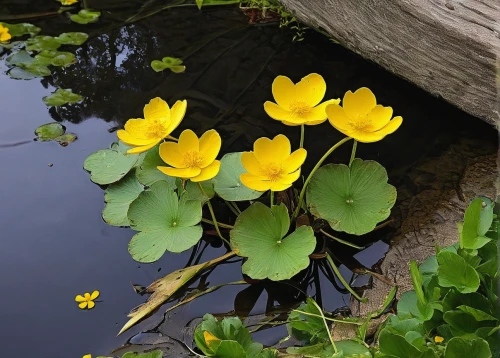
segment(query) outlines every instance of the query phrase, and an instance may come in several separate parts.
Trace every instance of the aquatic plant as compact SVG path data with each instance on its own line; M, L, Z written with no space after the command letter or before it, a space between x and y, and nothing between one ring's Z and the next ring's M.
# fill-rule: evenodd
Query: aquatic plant
M227 257L237 255L246 258L241 271L253 279L287 280L308 267L319 238L335 237L323 229L327 222L333 230L360 236L374 230L377 224L387 218L396 199L396 189L389 184L386 171L379 163L355 158L357 141L355 139L349 164L322 164L331 153L353 137L347 137L332 146L318 161L305 180L300 192L291 190L300 177L301 168L307 157L307 150L302 148L306 125L317 125L327 120L327 107L338 106L339 100L335 99L322 102L327 84L319 74L310 74L296 84L281 75L272 83L273 95L277 103L266 102L265 107L268 114L288 125L299 125L301 129L301 146L292 152L290 140L284 135L256 139L252 151L225 154L221 160L217 160L223 141L215 130L208 130L199 138L191 129L183 130L178 140L170 135L183 119L187 106L187 101L177 101L171 109L165 101L157 97L144 107L144 119L129 119L124 129L117 132L120 142L107 149L91 154L84 163L84 168L91 173L91 181L107 186L103 218L113 226L129 226L138 232L129 243L129 252L138 262L155 262L167 252L182 252L196 245L203 236L204 225L213 225L218 236L229 250L228 254L214 261L184 269L185 281L178 281L180 272L157 281L147 289L155 293L148 302L133 311L131 320L122 328L121 333L143 318L172 296L179 288L202 270ZM224 202L234 215L233 223L222 223L217 218L212 203L215 199ZM319 251L343 284L358 299L363 301L344 280L330 255ZM344 106L351 116L353 101L349 91ZM286 202L275 193L286 191L291 195ZM379 109L370 102L364 108L370 113ZM203 206L208 208L209 218L203 217ZM365 89L355 92L365 96Z
M5 27L0 24L0 42L5 42L9 41L12 37L12 36L9 32L9 28Z
M95 305L94 300L98 298L100 293L98 293L100 292L96 290L92 292L92 294L88 293L84 293L84 295L78 295L75 297L75 301L79 303L78 307L81 309L90 309L94 308Z

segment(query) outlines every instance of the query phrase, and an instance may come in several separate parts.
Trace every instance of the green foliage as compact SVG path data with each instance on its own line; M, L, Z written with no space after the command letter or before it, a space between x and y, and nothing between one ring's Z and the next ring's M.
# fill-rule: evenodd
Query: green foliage
M9 33L10 33L12 37L16 37L20 36L27 35L33 36L39 33L42 30L38 27L28 23L10 24L4 22L0 22L0 26L1 25L9 29Z
M201 11L202 6L219 5L227 5L238 4L242 1L240 0L196 0L196 4L199 10L200 9Z
M55 122L51 123L45 124L36 128L35 133L37 137L36 140L41 141L55 141L64 146L68 145L77 139L76 135L72 133L66 133L66 128L59 123Z
M147 353L140 353L128 352L123 355L122 358L162 358L163 356L163 352L159 350L157 350Z
M151 66L155 72L160 72L168 68L169 69L173 72L176 73L180 73L185 72L186 66L182 65L183 61L181 59L172 57L164 57L161 61L157 60L153 60L151 63Z
M64 52L52 50L44 50L37 54L34 58L34 63L46 66L50 65L62 67L65 67L70 65L76 63L76 58L74 54L69 52Z
M146 153L144 159L138 167L136 173L137 178L142 185L150 186L156 182L161 180L166 181L170 184L172 188L176 188L175 184L176 182L175 178L170 177L164 174L156 168L160 166L166 165L165 164L159 155L159 144L150 150Z
M74 14L70 16L70 20L77 23L82 24L94 23L98 21L101 14L101 12L97 11L92 11L84 9L78 12L78 14Z
M364 161L360 159L355 159L350 167L342 164L332 164L326 165L317 170L307 188L307 201L312 214L328 221L332 229L358 235L365 234L373 230L378 223L384 220L390 215L390 210L396 201L396 189L387 183L388 177L385 169L378 163L374 161Z
M80 95L72 92L71 89L64 89L59 88L55 92L48 96L43 97L43 102L48 106L61 106L70 103L75 103L79 102L84 98Z

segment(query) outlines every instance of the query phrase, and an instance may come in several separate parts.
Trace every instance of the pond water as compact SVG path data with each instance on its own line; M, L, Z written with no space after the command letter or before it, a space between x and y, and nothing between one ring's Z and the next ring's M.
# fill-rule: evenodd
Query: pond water
M228 313L256 316L267 313L285 312L305 297L301 290L313 295L330 311L349 304L348 296L337 291L320 269L315 266L302 282L231 286L225 287L176 310L163 320L164 305L157 314L117 338L129 310L147 299L135 293L130 283L146 286L156 279L186 265L192 253L168 254L154 264L140 264L133 261L126 249L134 231L108 226L102 221L103 191L91 181L82 167L84 159L94 151L108 147L116 138L114 131L128 119L142 117L142 107L153 97L160 96L171 104L178 99L188 99L188 112L179 129L191 128L199 134L214 127L223 137L223 151L246 151L256 138L284 133L298 146L299 130L269 119L263 110L263 103L271 98L271 84L276 75L287 75L295 81L312 72L320 73L328 83L327 98L341 98L346 91L365 86L371 88L382 104L391 105L405 120L400 130L378 143L358 146L358 157L378 161L388 169L390 181L395 187L404 182L407 170L426 157L437 155L458 137L471 135L475 140L496 143L496 132L489 126L334 44L322 35L309 31L303 42L292 42L293 30L279 28L277 23L251 25L237 7L222 7L199 11L193 6L172 8L127 25L124 20L141 12L144 16L161 5L142 7L143 1L87 1L88 6L104 11L98 23L86 25L74 24L64 15L34 17L26 20L42 28L42 34L55 36L66 31L89 32L90 39L76 50L78 63L67 68L54 70L51 76L27 81L15 80L6 75L5 54L0 59L0 101L2 128L0 132L0 162L2 167L0 199L2 204L0 266L2 274L2 321L1 330L2 354L6 356L80 357L86 354L105 355L126 344L120 353L130 349L149 349L148 343L159 343L174 356L182 356L184 350L178 342L190 336L188 327L205 313L223 314ZM343 136L327 124L307 128L305 142L310 158L318 158ZM64 148L53 142L33 142L35 127L55 121L63 123L69 132L77 133L78 140ZM9 0L0 7L0 21L8 21L12 15L57 11L57 4ZM81 103L57 108L47 108L41 99L58 88L69 88L85 97ZM241 261L220 265L205 280L212 285L241 280ZM172 55L183 59L187 69L183 74L152 71L150 61ZM355 256L364 265L370 267L382 257L388 245L379 241ZM100 289L101 295L94 310L80 311L74 301L75 295ZM286 335L285 326L256 333L256 338L270 346ZM203 251L200 263L225 253L213 238L207 237L212 244ZM338 149L329 160L338 162L348 161L350 145ZM374 241L388 239L391 232L388 228L362 240ZM332 245L337 257L351 257L355 252ZM310 159L303 170L308 173L315 161ZM342 265L342 271L349 279L350 271Z

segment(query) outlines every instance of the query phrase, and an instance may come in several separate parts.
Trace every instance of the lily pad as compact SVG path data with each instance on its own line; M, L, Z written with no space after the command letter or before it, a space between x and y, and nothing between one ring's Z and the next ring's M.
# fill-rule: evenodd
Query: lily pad
M200 189L198 183L193 183L195 182L188 181L185 187L185 194L188 200L197 200L204 203L215 196L214 186L212 180L200 182L203 189L203 193Z
M146 186L150 186L156 182L161 180L170 183L172 188L176 188L175 184L176 182L176 178L170 177L162 173L157 167L165 165L159 154L159 145L158 145L148 150L146 154L143 161L138 167L136 171L136 175L139 182Z
M5 63L9 66L14 66L23 63L27 64L35 62L34 61L34 60L28 52L24 50L21 50L17 52L8 57L5 61Z
M76 58L74 54L69 52L65 52L53 50L46 50L42 51L34 57L34 62L37 64L46 66L50 65L63 67L64 66L68 66L72 64L76 63Z
M285 237L289 230L290 220L286 206L283 204L270 208L257 201L239 215L234 226L230 233L233 248L239 250L238 255L248 257L242 268L243 272L254 279L263 279L268 278L275 281L289 279L309 265L309 256L314 250L316 242L313 230L310 226L300 226L291 234Z
M37 63L30 55L27 51L22 50L8 57L5 62L10 67L15 66L19 69L15 69L10 70L8 74L13 78L18 79L30 79L38 77L42 77L50 75L50 71L45 65Z
M440 286L445 287L455 287L460 293L468 293L475 292L479 288L480 280L476 270L470 265L459 255L452 252L445 252L441 251L437 257L439 265L438 272L438 278Z
M186 66L182 65L183 61L181 59L172 57L164 57L161 61L157 60L153 60L151 63L151 66L155 72L160 72L168 68L169 69L173 72L176 73L181 73L185 71L186 67Z
M83 98L81 95L73 93L70 89L63 89L59 88L53 93L49 96L43 97L43 102L48 106L61 106L70 103L76 103L82 100Z
M388 217L396 199L396 189L391 185L387 183L388 178L386 170L378 163L374 161L364 161L360 159L355 159L350 167L342 164L328 164L317 170L307 188L307 202L313 215L328 221L332 229L358 235L366 234L374 229L377 224Z
M107 224L120 227L129 226L129 222L127 217L127 213L130 205L139 195L144 189L144 188L138 181L133 172L129 172L125 177L118 182L110 185L107 189L104 197L106 204L102 213L102 217Z
M70 20L77 23L82 24L94 23L98 21L101 14L101 12L97 11L92 11L83 9L85 10L79 10L78 14L74 14L70 16Z
M36 37L29 38L26 42L26 51L35 51L39 52L43 50L56 50L63 44L60 40L51 36L34 36Z
M112 144L111 149L100 150L89 155L84 162L84 169L90 173L90 178L94 183L102 185L111 184L118 181L126 175L142 157L139 155L127 155L126 151L131 148L120 142Z
M25 80L30 80L38 77L40 77L32 73L26 71L18 67L15 67L10 70L7 73L10 77L14 79Z
M66 133L54 139L56 141L62 146L66 146L71 143L75 141L77 138L77 136L75 134L71 133Z
M34 63L27 64L21 63L17 65L19 67L25 71L26 71L33 74L38 77L41 77L50 76L51 72L49 68L45 66Z
M57 39L61 44L70 45L80 45L84 43L88 38L88 34L81 32L69 32L67 33L63 33L57 37Z
M39 126L35 131L36 136L37 134L37 140L42 141L50 141L64 134L66 130L64 126L59 123L55 122L46 124Z
M182 252L194 246L201 238L203 231L201 226L202 210L201 202L194 200L188 200L182 194L180 200L168 182L160 181L155 183L148 189L140 194L137 199L132 202L128 211L128 218L131 228L139 232L134 236L129 244L129 251L135 261L144 262L153 262L159 259L166 251L175 252Z
M229 201L236 201L253 200L258 198L264 193L262 192L252 190L243 185L239 178L242 173L246 172L246 171L241 162L241 158L242 152L235 153L231 153L224 155L221 161L220 171L214 179L214 188L216 193L223 199Z
M0 26L1 25L9 29L9 33L10 33L12 37L22 36L28 34L31 36L33 36L37 34L42 30L38 27L28 23L10 24L2 22L0 22Z

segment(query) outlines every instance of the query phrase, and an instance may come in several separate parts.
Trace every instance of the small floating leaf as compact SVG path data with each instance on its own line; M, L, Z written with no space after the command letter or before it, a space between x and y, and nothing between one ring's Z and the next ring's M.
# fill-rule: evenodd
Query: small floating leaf
M186 66L182 65L183 61L181 59L172 57L165 57L161 60L163 61L155 60L151 61L151 66L155 72L160 72L168 68L173 72L176 73L181 73L185 71L186 67Z
M47 106L60 106L64 105L68 103L76 103L82 100L83 98L81 95L73 93L70 89L63 89L59 88L53 93L49 96L42 97L44 102Z
M101 14L101 12L97 11L92 11L83 9L85 10L79 10L78 14L71 15L70 17L71 21L81 24L85 24L97 22Z
M48 141L53 140L58 137L64 134L66 130L64 126L59 123L55 122L51 123L45 124L36 128L35 133L37 136L37 140L42 141Z
M69 32L67 33L63 33L57 37L57 40L61 43L67 45L80 45L84 43L88 38L88 34L80 32Z
M59 48L62 44L60 40L51 36L34 36L36 37L29 38L26 42L26 51L36 51L38 52L44 50L55 50Z
M40 65L45 65L45 66L49 65L58 66L68 66L76 62L76 58L74 54L69 52L64 52L53 50L45 50L42 51L34 57L34 62Z
M30 80L38 77L40 77L32 73L26 71L18 67L15 67L10 70L9 70L7 74L12 78L15 79L26 80Z
M76 3L78 3L79 0L55 0L59 2L60 2L62 6L68 6L72 5Z
M28 23L10 24L2 22L0 22L0 26L1 25L9 29L9 33L10 33L12 37L21 36L28 34L31 36L33 36L37 34L42 30L38 27Z
M27 63L29 64L23 63L19 63L18 66L22 69L39 77L49 76L51 73L49 68L45 66L34 63Z
M6 59L5 62L8 66L12 66L17 65L22 63L27 64L31 63L35 60L30 56L30 54L24 50L22 50L13 54Z
M71 143L75 141L77 138L77 136L75 134L71 133L67 133L65 134L60 136L54 139L56 141L62 146L66 146Z
M129 226L129 222L127 217L127 213L130 205L139 195L144 189L144 188L137 180L133 172L129 172L125 177L118 182L110 185L106 190L104 198L106 203L102 213L102 216L105 222L113 226Z

